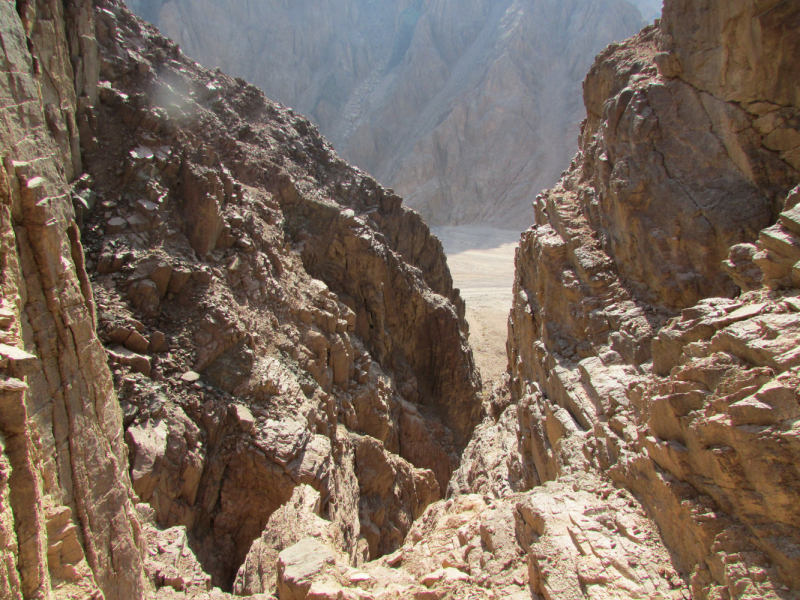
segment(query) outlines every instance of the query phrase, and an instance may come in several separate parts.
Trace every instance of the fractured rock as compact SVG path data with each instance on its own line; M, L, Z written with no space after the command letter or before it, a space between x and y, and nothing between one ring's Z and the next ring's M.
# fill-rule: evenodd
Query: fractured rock
M313 582L328 568L336 562L333 553L321 543L313 538L305 538L296 544L282 551L278 556L278 582L277 587L280 598L290 600L305 600Z

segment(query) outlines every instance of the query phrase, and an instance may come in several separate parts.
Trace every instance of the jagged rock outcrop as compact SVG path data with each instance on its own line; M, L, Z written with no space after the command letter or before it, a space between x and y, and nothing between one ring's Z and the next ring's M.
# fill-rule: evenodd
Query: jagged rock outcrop
M430 506L413 527L400 550L355 570L338 560L323 542L311 536L279 553L277 585L281 598L353 599L428 598L528 599L532 598L690 598L677 571L672 566L657 529L630 492L617 489L590 473L552 482L523 494L507 494L500 500L468 493Z
M605 473L616 485L632 491L655 522L680 574L695 598L795 598L800 590L795 570L799 514L788 498L796 496L798 392L795 356L795 284L791 276L797 260L793 188L800 180L796 160L797 65L788 56L796 51L798 9L790 3L708 2L701 7L667 0L661 24L601 53L583 85L587 112L577 157L558 185L536 199L536 224L523 235L518 254L513 310L509 323L509 362L523 476L512 481L523 487L568 478L584 469ZM768 57L773 76L752 73L750 66ZM472 460L461 469L481 471Z
M246 596L262 593L275 593L278 580L279 559L281 552L308 538L315 538L320 546L324 549L323 553L332 558L341 553L336 542L336 534L331 523L321 518L321 500L319 492L306 485L296 487L290 500L272 515L260 538L254 542L249 551L245 562L239 570L233 589L236 595ZM339 561L346 564L348 558L340 556Z
M155 523L165 527L185 526L198 559L217 586L232 586L237 569L273 514L300 485L310 485L321 494L321 514L334 524L339 551L353 563L395 550L426 505L440 497L481 414L480 381L467 342L463 303L454 289L440 245L417 215L400 206L402 200L338 159L310 122L272 103L245 82L203 70L179 53L176 46L114 4L98 11L98 36L102 59L99 106L89 124L96 143L83 154L88 175L75 197L94 199L95 209L82 211L90 272L98 307L98 330L108 348L124 409L134 491L155 510Z
M3 560L0 588L4 597L168 598L177 595L222 597L272 515L305 485L314 489L331 550L341 564L355 565L399 548L417 516L441 496L482 413L480 381L467 341L464 305L452 283L441 246L418 216L401 206L401 199L340 160L310 122L273 103L246 82L202 69L116 1L60 3L44 1L2 5L4 69L1 191L5 209L1 363L3 374L0 496Z
M2 502L0 593L4 598L101 597L116 599L143 597L146 587L143 572L144 538L134 508L122 435L122 417L103 348L94 331L94 300L88 280L68 182L81 168L77 124L92 104L91 81L96 80L98 64L90 3L35 2L2 3L0 10L4 71L0 86L3 116L0 126L0 229L3 240L2 263L0 442L2 449L0 491Z
M394 189L433 226L485 222L509 229L533 220L530 203L535 194L554 183L574 152L578 124L584 114L579 99L580 82L594 57L606 44L633 35L641 26L641 15L630 3L619 0L502 0L428 0L369 2L342 0L292 3L249 1L230 6L207 0L127 0L133 11L156 25L200 63L244 77L278 100L309 116L344 157ZM650 6L645 17L652 18L654 9Z

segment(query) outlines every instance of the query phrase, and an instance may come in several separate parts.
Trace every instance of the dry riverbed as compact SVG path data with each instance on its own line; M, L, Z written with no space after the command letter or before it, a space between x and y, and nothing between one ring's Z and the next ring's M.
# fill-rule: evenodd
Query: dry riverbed
M454 281L466 303L466 315L470 328L470 341L484 381L496 381L499 375L506 370L507 362L506 354L507 320L512 301L512 290L514 278L514 254L520 236L518 232L482 226L432 227L443 244Z

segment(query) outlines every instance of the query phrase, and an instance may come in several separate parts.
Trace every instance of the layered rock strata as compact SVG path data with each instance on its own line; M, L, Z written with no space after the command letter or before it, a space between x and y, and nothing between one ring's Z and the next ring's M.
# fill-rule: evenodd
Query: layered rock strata
M3 117L0 126L0 229L3 241L0 321L2 385L0 393L0 436L2 475L0 479L0 545L3 565L0 571L0 593L4 598L103 597L110 599L142 597L147 588L143 570L143 540L127 472L126 448L122 438L122 415L106 360L106 353L95 333L95 306L85 267L79 231L75 223L69 181L82 168L77 124L92 101L90 89L97 76L97 46L80 36L94 27L89 5L42 1L0 5L4 67L0 87Z

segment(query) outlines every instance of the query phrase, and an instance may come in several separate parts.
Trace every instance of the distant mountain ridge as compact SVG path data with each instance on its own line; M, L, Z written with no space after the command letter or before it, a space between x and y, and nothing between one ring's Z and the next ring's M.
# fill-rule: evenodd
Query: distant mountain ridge
M639 9L646 21L651 22L661 16L663 7L663 0L630 0L632 4L634 4Z
M643 16L626 0L500 0L390 0L384 3L367 0L299 0L294 2L241 0L233 5L204 0L129 0L128 6L178 42L186 53L206 65L254 82L270 97L311 118L344 157L399 192L431 225L456 225L477 222L518 229L533 221L532 201L540 190L553 185L574 154L583 110L580 84L595 55L609 43L637 33ZM646 14L654 0L638 0Z

